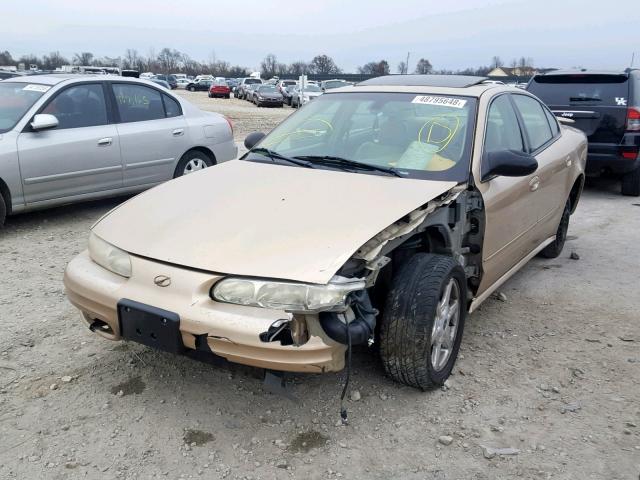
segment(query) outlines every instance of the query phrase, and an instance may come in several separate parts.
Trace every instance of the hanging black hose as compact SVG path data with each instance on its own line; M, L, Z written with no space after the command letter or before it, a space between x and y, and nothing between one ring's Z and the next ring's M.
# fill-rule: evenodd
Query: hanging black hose
M376 316L379 312L372 305L367 292L365 290L351 293L350 298L350 305L354 313L355 317L351 322L343 321L339 315L344 315L331 312L324 312L320 313L319 317L322 328L328 336L339 343L346 344L350 342L354 345L364 344L373 335L376 323Z
M340 413L342 425L348 425L347 409L344 406L344 401L348 388L350 380L351 368L352 347L350 330L347 327L347 374L344 386L342 391L340 403Z

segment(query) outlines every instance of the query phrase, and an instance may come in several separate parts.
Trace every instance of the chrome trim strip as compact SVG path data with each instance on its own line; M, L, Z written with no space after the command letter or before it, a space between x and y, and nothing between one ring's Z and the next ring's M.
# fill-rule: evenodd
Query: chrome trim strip
M121 171L122 169L122 165L117 165L115 166L105 167L94 169L79 171L57 174L38 177L33 177L24 179L24 184L27 185L42 183L59 180L81 177L83 176L100 174Z
M171 163L173 163L175 159L173 158L167 158L163 159L160 159L133 163L129 163L125 165L125 170L130 170L140 168Z

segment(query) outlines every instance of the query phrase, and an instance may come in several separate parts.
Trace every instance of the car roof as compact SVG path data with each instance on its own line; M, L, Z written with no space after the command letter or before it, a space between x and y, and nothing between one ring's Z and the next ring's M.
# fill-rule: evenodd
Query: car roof
M483 83L489 80L485 77L458 75L388 75L390 76L379 77L359 83L353 86L341 87L325 92L329 94L355 92L404 93L451 95L457 95L479 97L488 90L513 91L513 87L491 83Z
M387 75L374 78L361 82L356 85L369 86L375 85L386 86L418 86L463 88L479 84L488 79L487 77L460 75Z
M547 77L561 75L561 76L572 75L627 75L636 70L600 70L578 69L569 69L565 70L555 70L550 72L534 75L537 76L543 76Z
M120 82L136 83L144 85L159 85L159 82L168 83L164 80L129 77L124 77L117 75L83 74L46 74L44 75L31 75L11 78L1 81L12 82L16 82L34 84L39 84L53 86L60 84L64 82L68 84L78 83L90 81L99 81L108 80Z

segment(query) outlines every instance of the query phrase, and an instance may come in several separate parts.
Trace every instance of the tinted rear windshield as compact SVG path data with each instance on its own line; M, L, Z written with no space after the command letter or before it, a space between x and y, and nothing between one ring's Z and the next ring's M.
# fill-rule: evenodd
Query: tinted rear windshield
M534 77L526 89L550 105L578 105L582 104L595 106L599 105L606 106L624 106L628 104L629 88L629 79L627 75L609 74L569 74L565 75L551 75Z
M262 83L262 80L258 79L246 79L245 82L245 84L255 84Z

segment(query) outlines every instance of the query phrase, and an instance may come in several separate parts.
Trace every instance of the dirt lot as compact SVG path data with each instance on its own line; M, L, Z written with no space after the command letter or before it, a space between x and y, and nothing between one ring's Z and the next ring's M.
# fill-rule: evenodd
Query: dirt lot
M338 398L345 374L293 377L292 390L299 403L265 392L254 370L215 366L150 350L135 344L111 343L92 335L65 298L61 278L67 261L84 249L90 224L123 199L87 203L10 218L0 236L0 419L0 479L130 478L329 479L528 479L638 479L640 469L640 328L638 311L640 259L636 252L640 237L640 200L619 196L617 184L606 180L590 181L570 228L570 238L560 259L533 261L502 288L502 297L489 299L468 321L460 357L448 389L423 393L390 382L372 354L362 349L354 357L353 389L359 393L348 404L351 426L338 426ZM239 142L250 130L267 130L291 112L290 108L265 110L238 100L209 100L205 94L187 94L201 105L228 115L234 121ZM498 455L482 447L518 449L515 455ZM573 250L580 259L568 258Z

